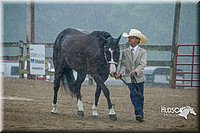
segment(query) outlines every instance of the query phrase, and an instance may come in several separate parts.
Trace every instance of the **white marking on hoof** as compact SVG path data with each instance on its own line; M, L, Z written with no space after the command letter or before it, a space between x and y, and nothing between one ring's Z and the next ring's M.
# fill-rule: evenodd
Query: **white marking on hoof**
M109 110L109 115L116 115L116 114L113 107L110 109Z
M57 107L57 105L52 103L53 110L52 108L51 113L53 114L58 114Z
M77 102L78 110L79 111L83 111L84 112L83 102L79 99L78 100L78 104Z
M78 106L77 115L78 115L83 117L84 115L84 111L83 102L79 99L78 98L77 108Z
M114 110L114 104L113 106L110 110L109 108L109 116L110 120L115 121L117 120L117 118L116 114Z
M97 106L93 105L92 108L93 111L92 116L94 117L98 117L97 108Z
M54 114L59 114L58 111L54 111L52 108L51 113Z

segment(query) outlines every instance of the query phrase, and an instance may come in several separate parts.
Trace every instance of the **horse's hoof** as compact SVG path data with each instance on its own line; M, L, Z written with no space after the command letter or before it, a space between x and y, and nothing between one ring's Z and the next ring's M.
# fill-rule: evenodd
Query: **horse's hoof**
M51 114L59 114L58 111L51 111Z
M78 110L77 113L77 115L84 117L84 111L82 111Z
M94 119L97 119L98 117L98 115L92 115L93 120Z
M117 118L116 114L112 114L114 115L109 115L110 120L115 121L117 120Z

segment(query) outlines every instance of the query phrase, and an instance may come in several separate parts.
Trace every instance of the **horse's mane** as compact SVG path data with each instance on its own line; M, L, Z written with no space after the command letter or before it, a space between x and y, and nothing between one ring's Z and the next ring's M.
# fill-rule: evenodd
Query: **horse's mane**
M107 39L111 37L112 37L108 32L104 31L94 31L88 35L94 36L98 38L99 38L100 49L101 47L102 51L105 45L106 44L105 39ZM103 40L103 38L104 38L104 39Z

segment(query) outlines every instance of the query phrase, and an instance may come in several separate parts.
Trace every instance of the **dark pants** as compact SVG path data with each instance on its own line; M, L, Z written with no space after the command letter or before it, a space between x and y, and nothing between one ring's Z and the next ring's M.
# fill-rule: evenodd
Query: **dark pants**
M135 115L138 116L136 115L141 115L143 119L144 117L143 107L144 101L144 82L140 82L142 83L137 83L137 85L134 83L128 83L128 86L130 90L130 95L131 101L135 109Z

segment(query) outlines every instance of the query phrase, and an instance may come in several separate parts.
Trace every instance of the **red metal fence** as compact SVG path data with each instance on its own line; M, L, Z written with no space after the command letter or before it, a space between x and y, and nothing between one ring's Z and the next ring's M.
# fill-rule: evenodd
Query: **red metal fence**
M200 74L199 69L200 63L199 58L200 60L200 44L178 44L176 50L175 58L176 58L174 70L174 88L181 87L200 87L200 80L199 78Z

